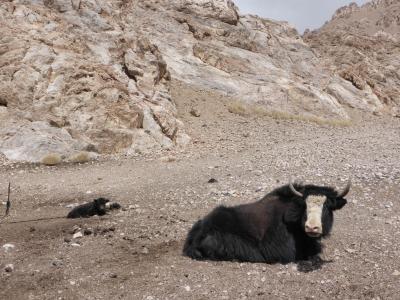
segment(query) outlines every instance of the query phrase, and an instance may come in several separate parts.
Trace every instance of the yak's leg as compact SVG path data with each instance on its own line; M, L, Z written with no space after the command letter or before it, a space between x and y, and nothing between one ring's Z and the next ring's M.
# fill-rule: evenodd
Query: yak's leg
M203 221L199 220L193 226L189 232L183 248L183 254L194 259L204 259L202 254L198 248L201 241L202 237L201 237L203 229L202 222Z
M206 258L213 260L227 260L231 261L234 260L250 262L265 262L264 258L261 253L257 245L250 241L244 239L236 235L228 233L223 233L215 232L215 233L207 235L202 241L200 245L200 250Z
M213 233L209 233L204 237L201 229L195 224L189 234L184 247L183 253L188 256L195 259L201 260L205 259L216 260L221 260L228 259L224 244L219 235Z
M316 256L322 252L322 246L320 241L310 238L306 237L308 238L305 238L304 243L300 249L297 250L299 250L297 259L300 260L307 260L311 258Z

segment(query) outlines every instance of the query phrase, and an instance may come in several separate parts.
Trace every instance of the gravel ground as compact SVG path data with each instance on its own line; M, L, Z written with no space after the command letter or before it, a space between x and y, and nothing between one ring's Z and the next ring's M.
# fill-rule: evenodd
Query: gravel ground
M226 105L230 99L212 93L190 89L177 85L174 90L180 115L194 141L187 148L138 157L112 157L81 165L66 164L53 167L11 163L0 157L0 199L6 199L8 179L12 181L12 202L11 215L0 222L0 299L324 299L399 299L400 287L400 154L400 120L373 116L367 120L354 113L354 123L346 127L334 127L303 122L239 116L228 112ZM232 205L256 200L274 188L286 183L290 176L309 183L326 184L342 188L350 176L354 185L348 197L349 204L335 214L335 223L331 237L324 242L325 248L321 261L302 262L285 265L276 265L224 262L197 262L182 256L181 251L186 233L194 222L219 204ZM98 196L106 196L123 205L124 209L105 216L81 220L65 220L70 205L90 200ZM86 232L82 237L72 238L75 232ZM194 109L201 115L197 118L189 112ZM207 183L210 178L218 179L216 183ZM11 244L15 247L6 249L4 244Z

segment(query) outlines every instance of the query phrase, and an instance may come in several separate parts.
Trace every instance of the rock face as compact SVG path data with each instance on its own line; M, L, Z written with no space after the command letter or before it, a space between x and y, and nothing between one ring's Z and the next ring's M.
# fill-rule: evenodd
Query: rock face
M175 144L187 142L182 123L176 119L176 109L169 94L170 75L162 55L156 46L135 28L131 27L124 29L123 10L119 1L69 1L65 0L39 1L12 1L0 4L0 118L0 150L10 159L36 162L50 152L68 156L82 150L106 153L145 151L160 147L171 147Z
M400 2L396 0L374 0L360 7L353 3L338 10L333 17L331 21L326 23L321 29L305 34L304 39L319 53L324 64L333 73L337 74L349 82L356 89L365 94L366 99L370 99L376 103L377 98L381 105L380 111L399 116L400 109Z
M240 16L237 8L231 0L147 0L143 1L97 0L14 0L0 3L0 150L10 159L36 162L50 152L66 157L83 150L102 154L141 152L187 144L190 139L185 133L183 124L178 120L176 107L170 95L171 78L205 89L214 89L248 103L262 105L268 110L330 118L348 118L343 104L367 110L381 109L383 105L371 85L355 84L356 79L348 81L353 74L338 76L327 67L322 66L319 59L293 28L285 22L277 22L252 16Z
M285 22L277 22L252 16L241 16L231 13L235 8L230 1L192 1L199 9L188 12L182 8L185 1L149 1L152 11L141 7L132 11L129 16L134 23L140 24L151 41L158 46L171 71L172 76L186 83L200 88L217 90L246 102L261 105L272 111L280 111L296 114L316 115L323 117L346 118L347 114L335 96L326 91L325 88L335 83L340 87L345 83L338 78L331 77L326 71L319 67L319 60L294 29ZM212 15L207 10L212 4L225 5L225 13L217 8ZM204 13L200 7L206 9Z

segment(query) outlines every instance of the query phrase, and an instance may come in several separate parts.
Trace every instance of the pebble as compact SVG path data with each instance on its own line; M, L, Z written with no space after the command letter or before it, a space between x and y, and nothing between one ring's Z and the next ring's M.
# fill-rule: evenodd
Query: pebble
M4 269L6 271L4 272L10 273L14 271L14 265L12 264L7 264Z
M346 250L345 248L345 251L351 254L355 253L356 252L358 251L354 249L347 248Z
M83 231L84 235L90 235L94 232L93 231L91 228L88 228L84 229L84 233Z
M2 246L7 253L8 251L15 248L15 245L13 244L8 243L6 244L5 244Z
M234 196L236 193L237 192L233 190L231 191L223 191L222 192L221 191L222 195L227 196Z
M256 176L261 176L263 173L263 171L261 170L255 170L254 173Z
M77 231L79 232L74 233L72 237L73 239L77 239L83 237L83 235L81 231Z
M63 262L60 260L53 260L52 263L53 266L58 267L59 267L63 265Z
M190 114L195 117L200 117L200 113L197 109L193 108L190 110Z
M73 234L81 230L81 229L78 225L74 225L70 232L72 234Z
M396 270L391 274L394 276L400 276L400 271Z
M160 158L160 161L165 162L174 162L176 161L176 157L171 156L168 156Z

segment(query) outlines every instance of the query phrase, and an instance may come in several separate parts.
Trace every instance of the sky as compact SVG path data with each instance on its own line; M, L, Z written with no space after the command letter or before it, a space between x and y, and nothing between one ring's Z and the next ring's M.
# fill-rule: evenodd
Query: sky
M330 20L333 14L338 8L355 1L359 6L369 1L365 0L298 0L232 0L239 7L241 15L249 13L258 15L262 17L278 20L287 21L294 26L295 26L301 35L306 28L315 29L320 27L328 20Z

